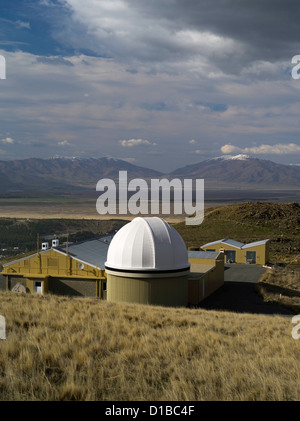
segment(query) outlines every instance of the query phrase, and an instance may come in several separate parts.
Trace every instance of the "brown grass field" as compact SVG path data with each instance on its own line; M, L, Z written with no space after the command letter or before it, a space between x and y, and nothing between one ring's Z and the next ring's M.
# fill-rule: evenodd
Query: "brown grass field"
M295 314L300 314L300 267L288 267L282 268L274 268L265 272L257 285L257 292L263 297L265 301L276 303L289 309Z
M291 333L293 326L289 317L209 311L197 309L173 308L110 303L96 299L25 295L9 292L0 293L0 314L6 318L6 340L0 340L0 400L27 401L91 400L96 401L201 401L205 400L234 401L244 400L249 401L287 401L300 399L300 341L292 338Z

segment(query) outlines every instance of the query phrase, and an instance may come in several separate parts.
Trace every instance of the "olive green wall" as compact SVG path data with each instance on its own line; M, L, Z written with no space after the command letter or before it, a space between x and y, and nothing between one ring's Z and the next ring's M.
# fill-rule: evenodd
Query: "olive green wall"
M187 275L172 277L160 277L144 278L141 276L141 278L124 276L120 272L120 276L118 275L107 274L107 301L122 302L128 302L146 304L168 306L186 306L188 303L188 284Z

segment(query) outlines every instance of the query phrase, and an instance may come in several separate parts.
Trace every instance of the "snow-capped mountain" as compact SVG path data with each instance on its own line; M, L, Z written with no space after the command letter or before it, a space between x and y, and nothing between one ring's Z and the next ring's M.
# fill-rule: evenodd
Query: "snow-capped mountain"
M227 155L203 161L196 164L192 164L178 169L172 172L168 177L191 178L197 178L204 179L206 186L217 188L221 186L229 187L241 187L245 185L248 187L260 187L285 188L296 189L300 188L300 167L275 163L271 161L254 158L247 155L240 154L235 156Z
M239 154L234 156L232 155L225 155L218 157L208 159L207 161L211 161L226 160L236 160L240 161L241 160L243 161L247 159L251 159L251 157L247 155L243 154Z

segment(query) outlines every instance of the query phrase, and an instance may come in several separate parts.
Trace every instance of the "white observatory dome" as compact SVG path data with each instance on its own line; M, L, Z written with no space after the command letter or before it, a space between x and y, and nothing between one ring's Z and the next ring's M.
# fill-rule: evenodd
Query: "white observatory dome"
M137 217L120 229L113 238L108 249L107 260L105 264L106 269L134 272L173 272L188 270L190 265L188 261L188 255L186 246L182 238L178 232L165 221L157 217Z

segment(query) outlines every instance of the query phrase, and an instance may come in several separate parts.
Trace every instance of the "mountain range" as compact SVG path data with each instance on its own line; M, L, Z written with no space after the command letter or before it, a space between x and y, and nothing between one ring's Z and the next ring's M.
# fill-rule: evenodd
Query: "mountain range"
M182 168L177 169L170 174L172 177L185 178L204 178L206 182L211 185L216 184L220 186L225 185L228 187L247 185L249 187L259 187L286 188L295 189L300 188L300 166L279 164L268 160L263 160L244 155L230 156L227 155L211 159L195 164L188 165Z
M154 170L135 165L119 159L109 158L70 159L62 158L54 158L48 159L32 158L20 160L0 161L0 192L10 192L28 190L36 190L57 193L71 192L80 189L94 190L98 180L103 178L118 179L120 170L127 171L128 179L141 178L148 180L152 178L181 178L204 179L206 187L213 188L235 188L239 187L254 188L279 188L300 189L300 166L279 164L268 160L263 160L243 155L230 156L227 155L207 160L198 163L185 166L167 174Z

